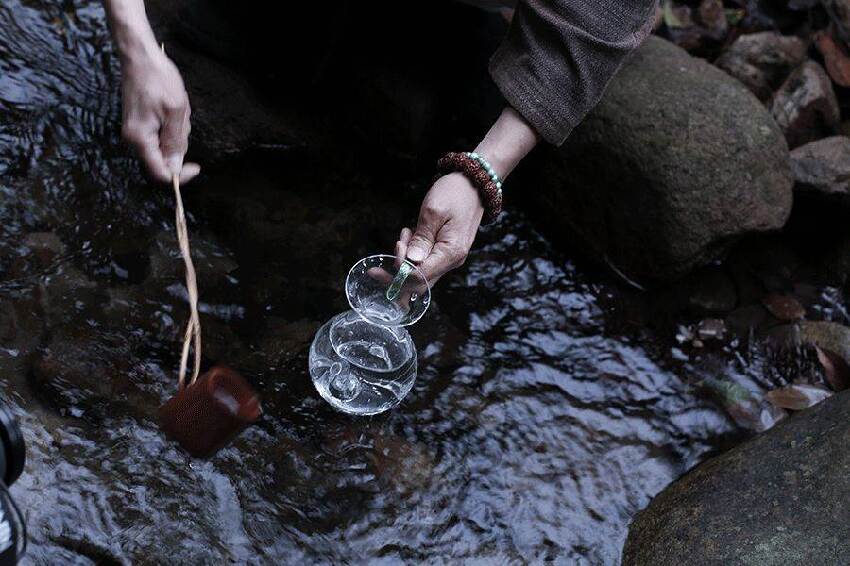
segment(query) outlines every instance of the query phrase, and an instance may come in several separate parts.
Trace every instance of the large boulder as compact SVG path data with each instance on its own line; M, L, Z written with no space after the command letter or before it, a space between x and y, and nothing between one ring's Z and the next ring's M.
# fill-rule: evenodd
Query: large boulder
M845 564L850 553L850 539L847 535L850 511L845 499L850 486L850 397L849 391L837 395L784 421L777 426L728 452L703 464L663 491L632 523L623 556L623 566L649 565L653 566L719 564L772 566L790 564L824 565Z
M783 226L791 210L792 182L787 145L779 128L760 102L738 82L725 73L664 40L653 36L629 59L611 83L602 100L561 148L546 148L526 170L536 180L528 194L541 219L556 233L579 240L593 256L605 257L631 276L653 279L671 279L717 257L737 238L748 233L774 230ZM510 200L510 185L505 190Z

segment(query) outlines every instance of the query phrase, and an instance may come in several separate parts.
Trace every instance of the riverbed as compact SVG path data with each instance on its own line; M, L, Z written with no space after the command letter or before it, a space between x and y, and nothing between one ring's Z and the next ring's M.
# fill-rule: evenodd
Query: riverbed
M206 364L225 362L243 373L262 395L264 417L210 461L193 460L160 434L155 411L176 389L178 350L187 313L179 254L174 240L171 192L146 182L121 141L118 69L99 2L78 0L59 3L11 0L0 7L0 392L21 420L28 449L27 469L12 489L27 518L33 563L303 563L424 561L535 562L551 559L580 564L617 564L629 521L661 489L711 454L733 445L759 426L743 427L697 384L707 376L757 392L766 385L761 356L741 343L724 343L696 357L675 338L678 321L659 320L654 300L542 236L522 210L510 207L499 223L484 230L465 267L438 282L430 311L412 330L420 355L420 373L410 396L388 415L355 419L335 412L318 397L307 374L307 353L313 334L328 318L347 308L342 283L349 267L362 256L391 251L400 226L415 213L380 171L356 171L345 158L338 163L268 159L239 160L208 173L185 189L193 249L199 271Z

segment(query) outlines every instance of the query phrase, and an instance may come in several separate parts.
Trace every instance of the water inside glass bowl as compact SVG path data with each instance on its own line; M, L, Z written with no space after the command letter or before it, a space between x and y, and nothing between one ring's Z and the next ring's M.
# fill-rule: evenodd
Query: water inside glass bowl
M424 314L429 306L431 297L429 284L419 269L409 261L390 255L378 254L361 259L350 270L346 279L346 294L352 309L368 322L381 326L406 326L417 322Z

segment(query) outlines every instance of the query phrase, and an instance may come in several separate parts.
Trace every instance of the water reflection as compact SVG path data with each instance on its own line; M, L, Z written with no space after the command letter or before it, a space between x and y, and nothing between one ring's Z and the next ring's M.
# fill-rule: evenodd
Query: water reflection
M0 6L0 333L0 388L21 417L30 450L26 472L13 489L30 524L32 559L38 563L147 561L152 562L314 562L377 559L563 560L589 564L616 563L630 517L665 485L735 435L735 426L712 402L697 396L691 383L708 374L740 381L757 390L758 358L739 360L725 351L694 364L671 359L672 333L654 331L632 316L642 300L579 268L542 238L515 212L484 234L466 269L442 282L431 311L413 330L421 357L421 373L410 396L391 414L372 419L353 419L333 412L313 391L307 371L308 344L321 323L345 308L342 280L353 260L392 245L391 227L375 227L372 203L388 195L368 182L354 193L340 191L335 172L234 169L202 180L186 197L200 282L207 363L224 362L244 373L263 395L265 417L209 462L193 461L163 437L155 422L156 409L176 390L177 347L186 313L169 193L145 186L117 139L118 98L114 59L98 1L53 2L11 0ZM403 218L403 203L389 201L381 218Z

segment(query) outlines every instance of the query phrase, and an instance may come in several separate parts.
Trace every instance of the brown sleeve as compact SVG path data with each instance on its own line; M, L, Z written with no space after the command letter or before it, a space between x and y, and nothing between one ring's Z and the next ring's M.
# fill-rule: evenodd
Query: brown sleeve
M651 33L657 0L519 0L507 37L490 60L490 74L506 99L549 143L561 145L573 129L598 102L610 80L618 70L626 56Z

